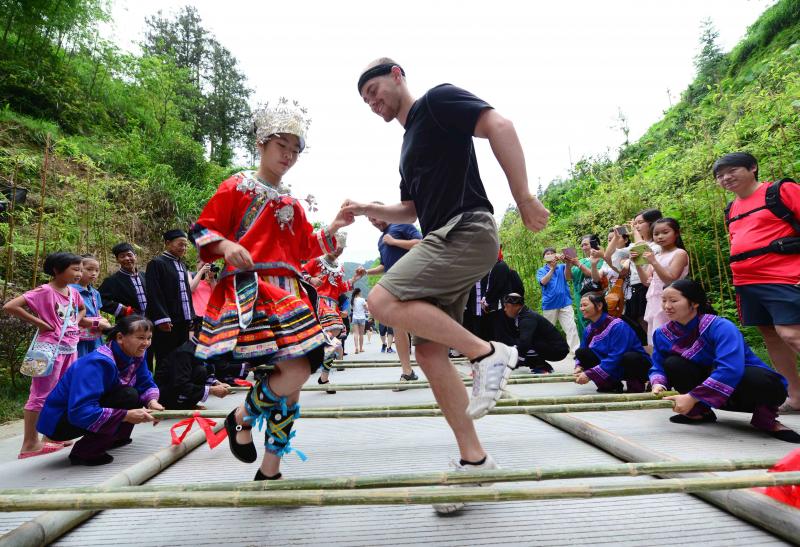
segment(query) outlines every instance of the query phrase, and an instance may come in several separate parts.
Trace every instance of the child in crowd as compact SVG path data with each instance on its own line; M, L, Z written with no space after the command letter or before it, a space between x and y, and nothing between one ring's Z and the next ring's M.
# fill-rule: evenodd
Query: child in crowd
M36 343L58 345L56 359L50 375L32 378L29 397L24 407L24 430L23 443L18 458L22 459L57 451L66 445L46 438L40 439L36 429L36 423L46 398L77 357L77 347L79 340L79 326L92 327L93 321L83 322L86 309L80 295L70 284L77 283L82 277L82 258L72 253L56 251L45 258L43 271L51 277L50 281L7 302L3 307L4 311L36 327L38 331Z
M79 335L79 342L77 348L79 358L93 351L102 345L102 331L111 329L111 324L100 313L103 303L99 291L93 286L99 275L100 263L92 254L84 254L81 259L82 275L79 282L70 286L78 291L83 301L86 310L85 317L87 321L91 321L91 327L81 327Z
M647 301L644 318L648 326L647 332L649 345L653 344L653 332L669 320L661 308L661 298L664 287L675 281L686 277L689 270L689 258L680 235L680 225L674 218L665 217L656 221L652 224L653 240L660 248L659 252L648 251L643 254L648 264L643 266L637 263L636 268L643 283L648 286L646 297ZM631 259L635 261L639 254L635 251L630 251Z

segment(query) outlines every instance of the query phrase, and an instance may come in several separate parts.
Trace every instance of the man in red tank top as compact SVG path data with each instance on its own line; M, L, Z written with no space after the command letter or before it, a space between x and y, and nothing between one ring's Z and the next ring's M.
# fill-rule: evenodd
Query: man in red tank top
M791 223L776 216L766 205L766 193L772 183L758 182L758 167L756 158L744 151L724 155L716 161L713 167L714 176L723 189L732 191L736 196L731 205L728 214L731 250L731 265L741 323L746 326L756 326L763 336L773 365L788 381L788 399L779 409L783 412L800 411L800 377L797 371L796 360L800 350L800 254L784 254L768 250L773 241L783 238L800 236ZM800 220L800 185L788 181L779 187L780 200L796 218Z

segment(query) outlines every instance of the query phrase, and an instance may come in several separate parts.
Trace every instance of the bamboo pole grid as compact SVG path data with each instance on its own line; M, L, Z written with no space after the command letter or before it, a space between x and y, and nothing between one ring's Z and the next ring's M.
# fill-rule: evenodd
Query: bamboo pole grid
M467 486L477 481L505 482L588 476L606 476L744 469L762 469L773 464L771 459L716 462L661 462L565 469L505 470L455 474L442 473L372 477L338 477L325 481L306 479L292 481L260 482L121 488L108 485L82 492L59 489L42 489L22 491L0 491L0 511L46 510L79 510L90 517L94 511L111 508L224 507L324 505L419 504L471 501L498 502L529 500L607 497L682 492L689 493L792 484L800 484L800 472L763 474L746 476L640 481L634 484L615 483L536 488L476 488ZM651 393L532 398L502 400L492 413L536 415L567 412L671 408L672 401L657 400ZM305 411L303 417L332 418L436 416L441 413L433 404L398 407L345 407ZM154 412L154 416L164 419L179 417L174 412ZM207 417L222 417L213 410L199 413ZM441 488L454 484L468 485L459 489ZM0 539L0 545L5 545L8 535Z

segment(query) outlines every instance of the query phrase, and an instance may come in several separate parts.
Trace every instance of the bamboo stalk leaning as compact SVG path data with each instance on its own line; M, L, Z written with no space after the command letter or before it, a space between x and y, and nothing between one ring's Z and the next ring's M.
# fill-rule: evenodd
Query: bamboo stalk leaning
M772 486L800 485L800 472L781 472L728 477L656 479L625 483L617 481L606 483L527 488L479 487L461 487L387 488L348 490L245 491L161 492L140 492L49 495L12 495L0 496L0 511L74 510L132 509L139 508L236 507L366 505L402 505L467 502L503 502L557 499L581 499L727 490Z
M459 485L480 482L518 482L618 476L640 476L658 473L693 473L766 469L776 464L778 458L766 459L670 461L581 466L548 466L523 469L500 469L464 472L439 472L309 478L274 481L251 481L146 485L136 486L99 486L55 488L9 489L0 490L0 496L17 495L68 495L102 493L149 492L248 491L385 488Z

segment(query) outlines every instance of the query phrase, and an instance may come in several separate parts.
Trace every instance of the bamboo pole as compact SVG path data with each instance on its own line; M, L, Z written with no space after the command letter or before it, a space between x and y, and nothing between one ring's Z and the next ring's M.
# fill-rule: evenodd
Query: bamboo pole
M400 367L401 365L400 360L377 360L373 361L355 360L336 360L332 363L334 367L345 368L370 368L393 367ZM469 364L469 359L463 358L452 358L448 360L455 364ZM415 358L410 360L411 365L418 366L418 362ZM355 366L347 366L349 365L357 365Z
M39 248L41 237L45 201L47 172L49 164L50 138L49 132L46 137L46 141L43 162L43 166L41 172L41 188L40 203L34 257L32 279L31 284L31 288L35 288L38 274Z
M9 279L13 284L13 240L15 225L16 195L17 193L17 178L19 166L19 162L15 161L11 182L12 191L11 202L8 214L8 237L6 241L6 262L2 297L2 301L6 302L7 290Z
M54 495L18 495L0 496L0 511L71 510L90 510L151 508L156 509L202 507L332 506L351 505L403 505L468 502L503 502L558 499L580 499L680 493L688 493L800 484L800 471L719 477L657 479L628 482L617 481L606 483L527 488L505 487L463 487L379 488L375 489L271 491L133 492Z
M23 495L70 495L104 493L149 492L212 492L296 490L386 488L461 485L459 484L538 481L617 476L644 476L659 473L692 473L718 471L738 471L770 468L777 463L778 458L768 459L670 461L584 466L554 466L523 469L498 469L481 471L412 473L380 475L328 477L266 481L213 482L130 486L102 486L18 489L0 489L0 496Z
M671 409L674 404L671 400L655 400L651 401L636 401L600 403L589 403L519 406L497 406L488 413L496 415L510 415L523 414L532 415L542 413L597 412L639 410L662 409ZM441 410L433 408L413 408L409 409L374 410L364 411L342 410L330 411L311 409L300 412L302 418L335 419L384 418L437 417L442 415ZM160 420L188 418L196 415L207 418L225 418L230 410L165 410L149 412L152 416Z
M301 391L325 391L332 389L339 391L387 390L396 388L413 389L428 389L430 384L426 381L418 382L402 382L363 384L333 384L315 385L313 384L302 387ZM575 377L571 375L562 377L560 376L544 375L546 376L511 378L507 381L507 385L516 385L550 383L558 383L573 382ZM250 388L243 386L231 386L232 391L246 391ZM464 386L472 386L472 379L464 379Z
M97 510L77 510L63 511L65 507L55 508L58 512L43 514L0 536L0 547L30 547L48 545L71 530L95 515ZM186 437L180 445L171 445L152 454L101 483L98 487L114 487L138 485L152 478L199 446L205 443L206 437L204 431L195 431ZM218 431L225 425L220 423L212 429Z
M797 543L797 539L800 535L800 513L796 509L756 492L749 490L745 491L711 492L705 491L693 493L698 497L730 513L739 518L769 531L793 543ZM676 459L637 444L619 435L572 416L549 414L539 414L537 418L597 447L625 461L675 461ZM669 478L681 475L668 474Z

